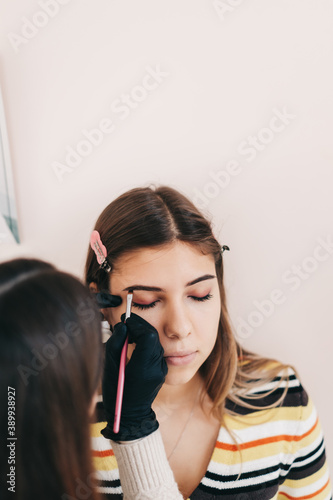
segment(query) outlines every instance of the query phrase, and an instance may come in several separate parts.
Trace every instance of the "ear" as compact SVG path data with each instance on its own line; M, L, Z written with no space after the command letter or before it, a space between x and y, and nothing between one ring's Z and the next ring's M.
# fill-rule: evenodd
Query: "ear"
M98 288L96 283L95 282L91 282L89 285L90 292L91 291L95 293L99 292L98 291Z
M108 321L109 324L111 324L110 310L107 308L103 309L100 309L100 310L104 317L106 321ZM96 283L95 282L91 282L89 285L89 287L90 291L94 293L98 293L99 291Z

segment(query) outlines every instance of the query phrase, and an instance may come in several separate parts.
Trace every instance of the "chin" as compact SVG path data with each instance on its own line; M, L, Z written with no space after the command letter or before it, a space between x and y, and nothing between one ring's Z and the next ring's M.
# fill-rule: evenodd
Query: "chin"
M168 385L172 386L185 384L191 380L197 372L197 370L185 370L175 369L172 367L171 369L169 368L165 381L165 384Z

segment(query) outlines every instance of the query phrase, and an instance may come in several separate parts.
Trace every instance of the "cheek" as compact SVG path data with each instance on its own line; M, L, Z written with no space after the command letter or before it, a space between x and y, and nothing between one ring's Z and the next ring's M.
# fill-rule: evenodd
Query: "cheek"
M133 307L132 310L135 314L141 317L149 323L150 323L158 332L161 327L161 325L163 321L163 310L162 313L158 306L154 307L156 308L153 308L145 310L140 310L139 308Z
M113 327L114 325L121 321L121 316L123 312L121 307L116 307L118 308L110 308L106 311L108 311L107 321L108 319L109 325L110 323Z
M193 313L193 317L196 323L200 322L200 324L204 323L208 326L214 325L218 324L220 318L221 310L221 305L219 299L215 297L209 301L201 303L194 304L191 313Z
M198 333L203 340L208 350L212 349L215 343L217 336L218 329L220 321L221 310L220 301L214 301L205 311L201 311L196 315L195 322L195 328Z
M157 330L162 347L164 348L163 344L164 338L163 340L163 336L161 333L163 329L163 317L159 311L154 310L154 308L144 311L137 308L133 307L131 311L141 317L145 320ZM132 352L134 348L133 346L132 350ZM130 349L130 344L129 347Z

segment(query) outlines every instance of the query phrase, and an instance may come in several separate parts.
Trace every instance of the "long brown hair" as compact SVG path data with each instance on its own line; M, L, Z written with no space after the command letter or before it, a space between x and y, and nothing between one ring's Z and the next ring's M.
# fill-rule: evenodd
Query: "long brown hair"
M241 347L233 333L226 305L226 296L223 281L223 261L220 244L213 235L211 222L182 194L173 188L162 186L157 188L146 187L129 190L110 203L102 212L95 225L107 250L108 259L111 265L125 252L137 249L165 245L177 240L189 243L199 248L203 254L211 254L214 258L221 299L221 312L216 343L212 352L201 368L206 390L213 403L213 410L227 428L223 415L238 415L230 408L225 406L226 399L246 408L261 409L278 406L282 401L288 389L288 370L289 366L297 372L291 365L286 365L274 359L263 357ZM267 407L253 405L240 399L260 384L272 381L282 369L284 374L279 383L287 381L287 385L280 398ZM100 290L109 290L109 274L99 267L94 253L89 246L85 269L85 278L87 285L94 281ZM248 394L247 398L255 400L258 396Z
M15 498L22 500L45 499L52 500L80 498L79 492L85 491L84 498L95 500L99 498L94 486L89 429L91 404L101 373L101 327L99 310L84 284L69 274L58 271L48 263L33 259L17 259L0 264L0 363L1 367L0 384L2 395L0 425L1 440L8 437L7 388L12 388L15 400ZM0 498L12 498L12 492L8 490L8 448L2 442L0 459L3 491Z

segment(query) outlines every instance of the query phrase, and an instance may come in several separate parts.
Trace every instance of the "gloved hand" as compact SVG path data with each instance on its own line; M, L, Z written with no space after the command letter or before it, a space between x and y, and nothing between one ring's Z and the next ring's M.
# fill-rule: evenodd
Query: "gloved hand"
M93 293L93 297L94 296L99 308L101 309L106 308L115 307L119 306L122 302L122 298L120 296L114 295L109 294L111 293L105 292L100 292L96 293Z
M122 315L122 322L115 325L113 334L106 343L104 375L103 380L103 399L107 420L107 427L101 431L104 437L117 441L131 441L149 435L157 429L159 425L154 412L151 407L158 392L164 383L167 372L167 364L163 356L164 351L160 342L157 330L150 324L138 315L132 313L130 317L123 323L125 315ZM119 433L114 433L113 428L119 368L121 351L128 333L130 343L135 343L136 347L125 369L125 380Z

